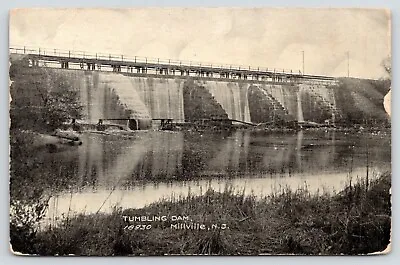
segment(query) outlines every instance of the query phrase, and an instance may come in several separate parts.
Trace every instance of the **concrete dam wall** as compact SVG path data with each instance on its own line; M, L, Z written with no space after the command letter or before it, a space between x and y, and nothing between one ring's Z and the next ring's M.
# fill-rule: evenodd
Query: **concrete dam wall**
M245 82L240 82L212 80L197 80L181 78L169 78L134 76L113 73L89 72L73 70L52 70L60 72L68 79L73 81L75 89L79 89L80 99L84 106L84 117L90 122L96 122L101 119L123 118L148 119L172 119L178 121L218 118L227 118L240 121L257 123L270 121L274 119L289 120L297 120L304 115L306 120L322 121L331 117L330 106L335 106L332 90L323 86L272 84L253 84ZM258 91L255 96L263 100L258 104L254 104L254 91ZM315 112L327 110L321 119ZM262 109L266 115L260 116ZM299 100L302 107L299 111ZM307 104L312 101L315 104ZM193 109L193 105L198 107Z
M83 108L83 119L91 123L96 123L101 119L172 119L176 121L192 121L215 118L230 119L246 122L259 123L265 123L281 121L310 121L322 123L328 120L357 122L366 119L382 121L389 119L383 108L383 98L390 87L377 81L354 79L342 79L336 84L288 83L256 82L249 80L223 80L174 76L139 75L107 72L62 69L25 67L23 71L17 74L13 79L25 86L33 82L41 82L49 84L52 90L67 88L77 91ZM35 90L28 91L15 89L14 93L28 95L33 98L40 96L35 94ZM28 79L28 75L35 76L32 80ZM126 125L126 121L115 121ZM35 106L36 102L28 102Z
M247 92L248 85L230 82L206 81L178 78L163 78L147 76L128 76L123 74L61 69L45 69L52 76L56 76L69 82L71 88L79 92L79 99L83 107L83 118L90 123L96 123L100 119L132 118L137 119L171 119L178 121L205 119L215 117L229 118L247 122L251 122ZM198 109L193 108L197 103ZM218 108L217 113L213 108Z

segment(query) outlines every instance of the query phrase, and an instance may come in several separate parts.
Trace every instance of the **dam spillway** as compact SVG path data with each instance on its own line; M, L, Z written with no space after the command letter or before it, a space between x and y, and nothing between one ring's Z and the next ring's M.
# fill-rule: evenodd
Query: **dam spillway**
M319 110L329 109L329 104L333 104L330 98L324 99L323 95L312 98L313 85L303 85L299 86L280 84L251 84L244 82L205 80L196 80L189 78L169 78L134 76L130 76L114 73L84 72L76 70L51 70L66 72L66 78L73 81L75 89L79 91L80 99L84 106L84 116L86 120L93 123L101 119L125 118L144 119L172 119L176 121L185 121L214 118L216 113L212 111L205 111L202 116L193 117L194 113L185 113L185 104L196 104L200 106L218 107L221 113L220 117L246 122L260 123L271 121L272 116L285 120L295 120L299 116L298 99L297 94L300 90L302 102L312 101L320 103L309 106L303 105L308 120L314 120L309 114ZM202 95L192 98L190 102L185 102L184 97L185 89L199 90L201 87L207 96ZM249 91L253 89L260 91L256 96L264 99L263 103L258 104L254 103ZM267 109L267 115L260 116L260 110L265 109L269 104L273 107ZM329 111L323 118L329 118ZM250 108L251 103L255 106Z
M310 82L268 82L257 80L226 80L218 78L202 78L190 76L135 74L73 69L65 69L46 67L32 67L24 65L21 71L27 75L41 76L41 82L51 83L51 90L57 90L60 82L67 88L78 92L79 100L83 107L83 119L90 123L95 123L102 119L171 119L178 122L217 118L230 119L244 122L259 123L267 123L279 121L309 121L323 123L327 120L341 121L340 119L360 120L360 116L383 121L388 119L383 107L383 98L387 91L379 87L376 81L356 79L341 79L332 83ZM39 96L30 91L30 97ZM17 76L17 82L24 76ZM17 93L29 93L21 90Z

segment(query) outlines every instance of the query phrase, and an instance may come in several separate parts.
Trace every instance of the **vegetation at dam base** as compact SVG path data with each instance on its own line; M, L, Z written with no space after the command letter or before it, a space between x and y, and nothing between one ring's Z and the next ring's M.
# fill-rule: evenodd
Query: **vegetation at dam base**
M33 71L29 68L24 67L22 62L17 61L12 64L10 68L10 79L13 81L10 88L10 92L12 99L10 106L11 130L18 129L25 129L40 132L51 132L61 126L64 122L72 117L78 119L82 117L82 111L83 107L79 102L78 93L72 89L72 85L70 81L58 75L52 75L48 72L42 69L36 69Z
M261 199L228 188L221 192L210 190L201 195L182 198L171 197L149 205L140 209L114 209L112 214L104 214L100 213L89 215L66 216L58 226L42 230L35 229L32 222L11 222L11 242L13 250L17 252L44 255L157 255L177 254L188 255L196 254L219 255L299 254L303 255L362 254L384 251L390 242L391 226L391 174L388 173L372 180L362 179L354 183L349 182L343 190L333 195L326 193L313 194L305 188L293 191L285 188ZM194 223L193 227L198 227L200 223L208 226L215 224L226 224L227 228L207 230L193 229L176 229L173 220L138 222L133 223L145 225L143 229L126 229L131 223L122 216L143 216L152 217L164 215L187 216L192 220L180 223ZM43 211L43 206L31 207L31 216L35 216L37 223Z

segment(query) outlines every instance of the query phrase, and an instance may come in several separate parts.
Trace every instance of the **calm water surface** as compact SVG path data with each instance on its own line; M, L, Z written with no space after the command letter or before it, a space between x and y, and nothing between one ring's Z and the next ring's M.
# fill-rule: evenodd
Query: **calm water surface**
M280 133L260 133L240 131L228 133L168 132L148 131L150 132L137 132L132 136L110 135L87 133L82 134L83 145L63 152L39 156L52 166L43 169L58 172L63 181L56 187L49 187L46 193L51 196L47 218L53 220L65 213L83 213L110 212L113 206L128 208L141 207L164 198L183 196L203 193L209 188L222 191L227 186L232 186L235 190L258 195L268 194L283 187L297 188L306 186L312 191L325 190L330 192L340 190L350 178L365 177L368 163L369 176L390 170L391 152L390 137L356 134L346 134L335 132L302 132L286 134Z

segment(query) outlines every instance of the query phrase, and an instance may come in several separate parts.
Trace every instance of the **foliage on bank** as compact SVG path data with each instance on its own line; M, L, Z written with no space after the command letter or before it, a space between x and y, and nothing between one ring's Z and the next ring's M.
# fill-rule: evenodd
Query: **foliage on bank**
M351 127L355 125L361 125L365 127L390 127L390 118L384 109L383 103L384 97L388 92L391 85L391 80L389 79L374 80L351 78L340 78L338 87L335 90L335 99L337 108L341 110L341 117L337 118L342 127Z
M28 62L24 59L14 60L10 67L10 78L12 82L10 89L12 100L10 104L11 130L16 129L28 129L36 131L51 131L60 127L62 123L70 119L77 119L81 118L82 105L79 103L78 94L70 80L45 68L36 68L28 66Z

